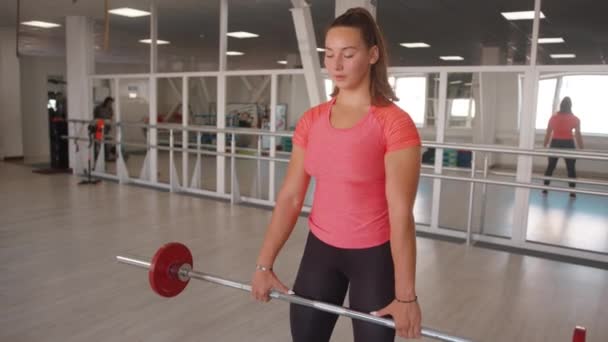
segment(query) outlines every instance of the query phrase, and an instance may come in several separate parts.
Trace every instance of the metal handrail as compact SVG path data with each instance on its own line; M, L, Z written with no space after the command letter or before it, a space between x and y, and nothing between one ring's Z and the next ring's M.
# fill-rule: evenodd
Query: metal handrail
M463 150L479 152L500 153L545 157L571 158L608 161L608 153L594 152L588 152L577 150L576 152L564 151L555 152L553 149L528 149L505 147L497 147L493 145L442 143L427 141L422 141L422 147L430 148ZM172 130L196 132L228 134L264 136L287 137L293 137L293 131L274 132L265 130L242 128L221 128L202 126L184 126L180 124L160 124L152 125L144 123L128 122L121 122L119 123L109 123L109 125L130 127L149 128L164 130ZM70 119L69 122L87 123L91 120L82 120Z

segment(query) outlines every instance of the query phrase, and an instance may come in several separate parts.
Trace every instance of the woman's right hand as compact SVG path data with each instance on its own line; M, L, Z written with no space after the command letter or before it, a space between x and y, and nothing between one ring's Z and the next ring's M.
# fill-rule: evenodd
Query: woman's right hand
M282 292L286 294L290 293L290 291L278 278L272 270L256 270L253 275L252 282L252 289L251 294L253 298L259 301L266 302L270 300L269 294L272 289Z

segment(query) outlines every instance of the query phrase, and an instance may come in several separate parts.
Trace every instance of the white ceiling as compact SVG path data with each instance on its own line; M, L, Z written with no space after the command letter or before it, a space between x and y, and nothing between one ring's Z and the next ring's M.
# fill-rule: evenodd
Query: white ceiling
M500 11L529 10L533 8L534 0L377 0L378 20L386 36L392 65L446 65L436 58L440 55L461 55L465 57L464 65L479 64L481 46L497 46L511 55L515 64L525 63L530 43L531 26L529 21L509 22L500 16ZM541 22L541 36L559 36L565 38L566 44L541 46L540 57L544 63L556 63L548 58L549 53L575 52L579 57L572 61L560 61L560 63L597 64L606 63L608 55L608 0L544 0L542 11L548 17ZM229 30L243 30L260 34L260 38L242 40L230 38L228 49L246 52L244 60L252 58L267 59L267 66L276 67L276 60L297 52L297 43L290 12L291 0L229 0ZM196 57L216 59L219 31L219 0L159 0L159 38L171 40L172 44L163 48L163 54L174 59ZM21 0L21 20L41 20L63 23L66 15L82 15L95 18L97 41L101 42L104 12L103 0ZM149 18L130 19L111 15L111 51L97 54L125 58L146 48L136 40L148 37ZM65 43L64 28L49 30L38 30L20 26L20 51L24 54L62 55ZM321 45L324 29L334 16L335 0L310 0L317 39ZM0 0L0 26L14 26L16 22L16 0ZM125 7L149 9L149 0L110 0L110 8ZM430 49L404 49L398 44L405 41L424 41L432 45Z

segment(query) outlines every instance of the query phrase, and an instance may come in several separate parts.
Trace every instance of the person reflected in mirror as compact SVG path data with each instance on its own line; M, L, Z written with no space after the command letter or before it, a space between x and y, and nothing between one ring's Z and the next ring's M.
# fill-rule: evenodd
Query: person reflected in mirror
M544 140L544 147L563 149L584 149L580 125L580 120L572 111L572 101L570 97L564 97L561 102L559 111L552 116L548 123ZM576 170L575 166L576 160L573 158L564 158L566 164L567 172L569 178L576 178ZM549 157L547 167L545 173L545 177L551 177L557 165L559 157ZM544 185L546 186L550 185L550 180L545 178ZM575 182L569 182L569 187L575 189ZM575 198L576 194L572 192L569 197ZM541 192L546 195L548 193L546 189Z
M94 108L94 119L113 120L114 115L114 111L113 107L114 99L109 96L104 99L105 100ZM105 161L114 161L116 158L116 151L114 147L107 143L104 145L105 157ZM104 131L105 139L108 139L111 131L111 127L107 121L104 127ZM99 148L100 144L95 144L95 158L97 158Z

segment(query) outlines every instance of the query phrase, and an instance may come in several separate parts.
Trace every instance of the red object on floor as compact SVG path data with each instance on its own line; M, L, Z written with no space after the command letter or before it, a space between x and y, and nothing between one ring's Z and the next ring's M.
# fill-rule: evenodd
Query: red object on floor
M586 340L586 328L579 326L575 327L575 328L572 341L575 342L585 342Z

